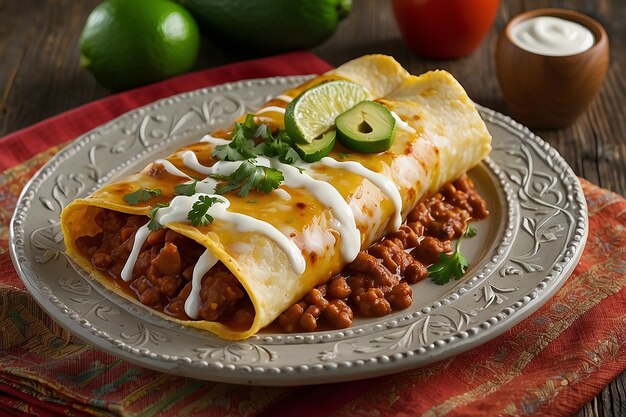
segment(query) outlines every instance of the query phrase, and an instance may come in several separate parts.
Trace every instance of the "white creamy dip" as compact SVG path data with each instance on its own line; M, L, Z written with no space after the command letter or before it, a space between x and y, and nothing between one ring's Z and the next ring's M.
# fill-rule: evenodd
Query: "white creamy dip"
M568 20L556 17L548 16L540 16L525 20L514 26L511 30L511 40L514 44L523 49L536 54L547 56L565 56L577 54L585 51L592 47L595 42L595 38L592 32L584 26L578 23Z

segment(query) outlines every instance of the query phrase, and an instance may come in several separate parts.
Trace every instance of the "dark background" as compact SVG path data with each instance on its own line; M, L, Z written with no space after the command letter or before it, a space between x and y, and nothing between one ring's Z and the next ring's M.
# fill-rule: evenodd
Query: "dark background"
M626 196L626 123L624 113L626 101L626 83L625 79L626 1L620 0L502 0L496 23L478 50L469 56L454 61L435 61L419 58L408 50L401 39L388 0L354 0L353 11L330 40L312 51L335 66L366 53L382 53L393 55L409 72L418 74L427 70L439 68L448 70L457 78L475 102L507 114L495 75L494 56L496 40L506 21L524 10L545 7L559 7L577 10L593 17L605 27L610 41L610 64L601 91L587 110L573 125L565 129L534 132L546 140L562 154L577 174L601 186ZM0 0L0 137L56 114L110 94L107 90L97 84L90 74L79 67L78 39L86 18L100 0ZM576 416L626 416L626 372L616 379L579 412ZM217 63L246 58L242 55L215 54L205 41L196 68L201 69Z

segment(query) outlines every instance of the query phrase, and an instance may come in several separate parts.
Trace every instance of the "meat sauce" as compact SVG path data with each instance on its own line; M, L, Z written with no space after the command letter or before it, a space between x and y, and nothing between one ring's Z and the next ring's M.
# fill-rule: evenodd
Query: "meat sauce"
M345 328L350 326L354 317L380 317L408 307L412 304L412 291L410 285L428 277L426 266L438 261L439 254L450 252L452 248L451 241L460 236L469 221L483 219L489 214L486 203L477 193L473 183L466 175L446 185L436 195L422 200L409 214L405 223L396 231L363 251L335 277L308 292L305 297L282 313L268 328L283 332L310 331ZM205 248L196 242L172 230L160 229L149 234L133 269L132 279L127 282L121 279L121 272L132 248L137 229L147 222L146 217L104 210L94 219L103 231L94 236L81 236L75 240L79 250L88 257L95 268L108 274L120 288L143 304L177 319L189 320L183 306L191 290L192 270ZM200 295L199 319L220 322L237 329L249 329L254 317L254 309L247 295L233 274L219 262L203 277Z

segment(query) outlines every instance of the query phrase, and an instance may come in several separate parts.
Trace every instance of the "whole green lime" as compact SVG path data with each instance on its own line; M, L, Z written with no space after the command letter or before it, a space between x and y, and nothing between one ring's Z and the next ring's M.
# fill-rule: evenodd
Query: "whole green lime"
M267 52L276 52L297 49L307 49L320 44L329 38L335 31L340 20L347 16L351 9L352 0L179 0L193 15L199 23L212 37L216 36L221 39L223 44L232 45L252 51Z
M200 40L198 27L190 13L174 1L167 0L105 0L90 13L80 38L81 65L91 71L99 83L112 90L120 90L155 82L185 72L193 66L197 57Z

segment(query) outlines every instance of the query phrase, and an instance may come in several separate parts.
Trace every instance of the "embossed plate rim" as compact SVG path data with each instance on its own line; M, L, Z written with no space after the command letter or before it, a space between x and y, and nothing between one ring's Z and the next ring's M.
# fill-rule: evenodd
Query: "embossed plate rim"
M500 127L535 149L539 157L537 163L549 159L565 188L573 206L577 205L575 223L568 230L568 239L548 274L529 293L519 294L508 290L511 297L518 296L513 306L485 315L484 320L470 326L471 318L467 319L466 326L460 326L463 320L459 319L459 328L430 343L413 343L413 328L436 314L431 314L469 296L472 290L480 290L477 286L485 282L494 290L489 279L509 254L510 245L517 237L516 233L507 234L518 221L515 212L516 199L511 180L492 158L486 164L503 188L509 208L506 231L491 268L484 268L489 261L480 266L478 273L437 301L412 315L401 312L383 320L383 325L370 326L370 331L356 332L352 329L308 335L270 336L257 336L242 342L214 341L215 347L198 346L195 357L175 355L176 346L167 354L155 343L151 350L143 345L161 337L158 330L150 330L138 316L140 343L128 343L109 334L106 326L95 325L65 304L37 275L35 259L26 255L27 235L22 224L42 184L59 166L76 157L82 147L103 137L113 129L129 123L141 116L159 118L154 112L158 109L172 109L179 105L190 105L205 97L217 100L229 93L242 94L270 88L277 94L281 88L301 82L308 76L292 76L240 81L179 94L131 111L79 137L44 166L25 186L12 219L10 251L14 264L27 288L42 307L63 326L79 336L108 352L143 366L167 372L204 379L228 382L275 385L287 385L295 383L316 383L364 378L403 370L442 359L482 343L501 333L533 312L562 285L581 255L587 232L586 206L580 185L571 169L554 149L527 129L509 118L486 108L477 107L488 124ZM96 185L145 156L180 139L170 131L162 142L145 147L133 157L113 167L96 181ZM317 349L313 356L317 360L298 365L291 360L281 364L274 356L275 351L295 345ZM410 336L412 342L390 354L381 354L384 349L370 347L377 339L367 339L370 334L387 337L394 334L396 328L402 337ZM326 353L330 355L344 343L354 346L359 342L362 338L365 354L349 356L344 361L319 359ZM216 125L207 123L193 126L181 135ZM485 311L500 295L495 293L488 303L485 291ZM331 345L329 352L318 350ZM187 335L187 329L177 330ZM219 360L212 359L215 352Z

